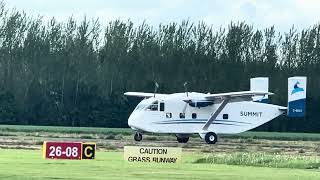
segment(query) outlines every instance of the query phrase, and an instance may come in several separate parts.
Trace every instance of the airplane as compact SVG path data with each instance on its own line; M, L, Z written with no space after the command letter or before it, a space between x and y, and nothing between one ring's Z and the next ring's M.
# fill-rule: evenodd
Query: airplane
M250 91L245 91L233 92L213 94L207 93L188 92L185 83L186 92L170 94L157 94L155 88L155 93L133 92L127 92L123 95L144 98L136 107L128 119L128 125L135 131L134 140L141 141L143 133L149 132L158 133L175 134L179 143L187 143L191 134L198 134L208 144L215 144L218 140L217 134L234 134L244 132L256 128L287 112L288 117L302 117L305 115L306 93L307 77L292 77L288 78L288 107L270 104L268 104L268 96L274 94L268 91L269 81L267 77L250 78ZM159 86L156 82L156 88Z

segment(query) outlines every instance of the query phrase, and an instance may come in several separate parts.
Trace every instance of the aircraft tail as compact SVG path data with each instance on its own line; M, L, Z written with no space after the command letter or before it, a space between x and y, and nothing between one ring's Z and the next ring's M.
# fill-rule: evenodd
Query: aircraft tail
M268 77L258 77L254 78L251 78L250 81L250 90L253 91L261 91L268 92L269 86L269 81ZM268 103L269 102L268 97L268 95L263 95L265 96L255 96L252 98L254 102Z
M292 77L288 78L288 106L287 115L290 117L301 117L305 116L306 97L307 83L307 77Z

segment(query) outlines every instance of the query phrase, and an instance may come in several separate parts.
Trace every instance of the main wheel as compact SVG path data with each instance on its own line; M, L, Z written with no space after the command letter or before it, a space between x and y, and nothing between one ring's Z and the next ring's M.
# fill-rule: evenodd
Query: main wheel
M206 132L205 139L206 143L209 144L215 144L216 143L218 139L217 135L213 132L208 132L207 134Z
M189 139L189 137L187 137L181 138L177 137L177 141L180 143L187 143Z
M181 138L177 137L177 141L180 143L183 143L183 138Z
M136 132L134 136L134 140L137 141L141 141L142 139L142 134L138 132Z

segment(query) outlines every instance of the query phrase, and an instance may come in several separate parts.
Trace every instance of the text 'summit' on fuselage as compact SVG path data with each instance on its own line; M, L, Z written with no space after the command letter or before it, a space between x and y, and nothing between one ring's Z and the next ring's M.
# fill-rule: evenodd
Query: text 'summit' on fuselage
M261 117L262 116L262 112L254 112L240 111L240 116L251 117Z

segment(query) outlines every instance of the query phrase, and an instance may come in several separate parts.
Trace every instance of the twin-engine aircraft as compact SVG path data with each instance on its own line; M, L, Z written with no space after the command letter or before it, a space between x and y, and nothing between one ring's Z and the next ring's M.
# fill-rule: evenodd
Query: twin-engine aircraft
M244 132L250 130L270 121L286 112L289 117L302 117L305 115L306 93L306 89L307 77L292 77L288 79L288 107L270 104L268 104L268 96L273 94L268 91L268 78L264 77L250 78L250 91L230 92L229 93L207 94L187 91L183 93L165 94L134 92L127 92L123 95L140 97L144 98L137 106L128 119L128 125L136 132L133 138L137 141L141 141L143 132L162 133L171 133L176 134L177 141L181 143L187 143L191 135L196 133L209 144L215 144L218 139L217 134L234 134Z

